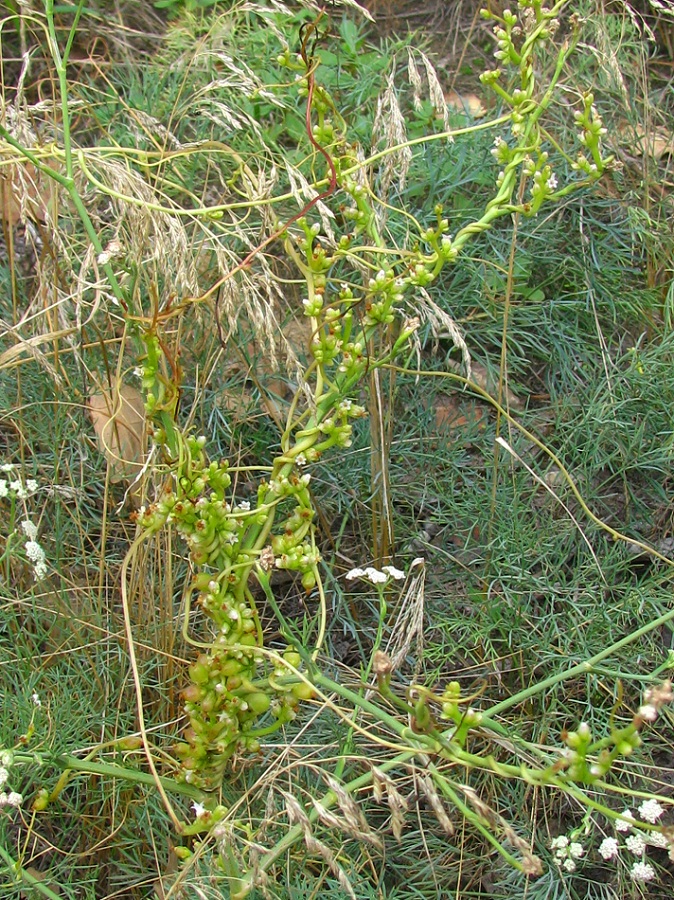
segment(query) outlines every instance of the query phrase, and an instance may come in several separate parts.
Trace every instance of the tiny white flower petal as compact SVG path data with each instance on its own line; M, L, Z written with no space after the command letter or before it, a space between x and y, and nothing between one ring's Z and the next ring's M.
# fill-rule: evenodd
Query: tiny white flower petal
M195 801L192 805L192 808L195 814L195 818L199 818L205 814L206 810L205 806L200 803Z

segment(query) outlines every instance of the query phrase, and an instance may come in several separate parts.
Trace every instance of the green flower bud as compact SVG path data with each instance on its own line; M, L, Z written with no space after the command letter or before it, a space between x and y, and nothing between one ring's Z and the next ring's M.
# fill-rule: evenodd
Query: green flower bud
M283 658L292 666L297 670L301 665L301 658L300 654L296 650L290 649L285 650L283 654Z
M261 715L268 711L271 701L269 696L261 691L257 691L246 695L244 701L248 704L248 708L257 715Z
M299 700L311 700L315 695L315 691L312 686L304 682L300 682L292 686L291 692L294 697Z
M313 571L310 571L305 573L302 577L301 582L304 589L308 592L312 590L316 585L316 577Z
M210 662L206 656L202 654L199 658L196 663L189 668L190 679L198 685L202 685L208 683L210 676Z
M43 788L38 791L32 803L32 809L37 812L45 810L49 803L49 798L50 796L49 791Z

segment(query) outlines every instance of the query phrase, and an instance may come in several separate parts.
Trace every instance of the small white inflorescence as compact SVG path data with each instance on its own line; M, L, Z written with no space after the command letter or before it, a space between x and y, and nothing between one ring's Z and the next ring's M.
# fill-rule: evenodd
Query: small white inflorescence
M603 840L598 849L599 854L601 855L603 859L608 860L615 858L618 854L619 847L618 846L618 841L614 838L609 837Z
M630 871L630 877L637 882L647 882L653 880L656 874L654 869L650 864L642 862L635 862Z
M644 821L654 824L660 817L664 813L664 809L656 799L652 798L642 802L638 809L639 816Z
M402 580L406 577L404 572L391 565L385 565L381 571L371 566L364 568L357 567L346 573L345 578L348 580L353 580L359 578L369 581L373 584L385 584L389 579Z

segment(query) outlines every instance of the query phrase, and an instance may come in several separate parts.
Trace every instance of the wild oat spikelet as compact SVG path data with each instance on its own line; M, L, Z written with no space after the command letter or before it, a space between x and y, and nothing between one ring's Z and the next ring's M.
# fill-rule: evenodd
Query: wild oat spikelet
M385 795L391 815L391 828L396 840L401 841L405 817L409 807L407 801L399 792L394 782L389 776L376 766L372 765L373 785L373 796L377 802L382 803Z
M393 151L386 155L380 173L377 193L380 200L386 200L391 186L396 179L399 192L403 190L412 160L412 153L409 147L405 145L407 138L405 122L397 97L395 82L395 71L391 71L387 81L387 86L377 102L377 108L372 130L372 152L376 151L378 142L383 139L384 149Z
M356 896L346 874L338 863L335 855L331 849L313 834L308 816L296 798L286 792L282 792L285 801L288 818L291 824L299 825L302 830L305 843L309 851L318 855L324 860L343 888L353 900L357 900Z
M335 795L337 803L344 816L348 830L353 836L379 847L382 845L381 839L372 832L361 809L348 791L332 776L326 775L325 779L331 790Z
M448 836L453 836L455 832L454 826L450 819L430 776L426 774L422 774L415 772L415 781L417 788L427 799L440 825Z

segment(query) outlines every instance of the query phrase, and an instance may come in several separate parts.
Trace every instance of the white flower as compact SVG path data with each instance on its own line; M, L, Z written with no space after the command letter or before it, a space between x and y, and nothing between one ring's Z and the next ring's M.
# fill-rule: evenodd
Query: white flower
M25 487L27 492L32 493L36 492L38 489L38 482L34 479L27 479L25 483Z
M646 847L646 843L642 835L638 833L634 833L626 839L625 846L630 852L637 856L643 855Z
M551 174L546 183L547 189L552 192L557 188L558 184L558 180L555 174Z
M555 850L564 849L569 846L569 841L568 837L564 835L560 835L552 840L550 844L550 849Z
M45 553L40 544L33 540L30 540L25 543L25 551L28 558L33 563L34 573L35 580L40 580L45 577L47 573L47 569Z
M4 786L9 776L9 771L5 768L3 766L0 770L0 787Z
M360 578L365 576L365 571L361 568L357 567L347 572L345 576L346 580L355 580L356 578Z
M122 250L122 246L119 240L114 239L109 242L107 246L97 257L97 261L99 265L105 265L109 263L112 258L120 254Z
M388 575L384 572L380 571L373 567L367 567L365 570L365 576L372 584L385 583L388 579Z
M346 573L345 578L348 580L353 580L357 578L363 578L369 580L372 584L384 583L387 581L389 576L385 573L371 566L364 569L360 568L355 568Z
M0 479L0 498L7 497L9 492L8 487L8 483L6 479Z
M566 871L570 872L574 872L576 869L576 864L572 858L566 858L563 863L563 867Z
M21 522L21 527L24 533L30 541L35 541L38 532L38 528L34 523L29 520L25 520Z
M639 816L645 821L654 824L660 816L664 813L664 809L657 800L652 798L644 801L638 808Z
M647 843L651 846L666 849L669 847L669 842L665 835L657 831L648 832L647 839Z
M20 479L9 482L9 489L15 493L18 499L24 499L27 497L27 493Z
M195 801L192 805L192 808L195 814L195 818L199 818L205 814L206 810L205 806L200 803Z
M616 839L611 837L608 837L603 840L598 849L599 854L606 860L609 860L617 856L618 852L618 843Z
M21 794L17 792L11 791L7 797L7 805L17 808L22 804L23 798Z
M570 857L574 859L578 859L582 857L584 853L584 849L580 843L576 842L572 842L569 846L568 851Z
M405 577L405 572L402 571L391 565L386 565L388 566L383 566L383 571L387 574L392 578L396 580L403 580Z
M31 697L33 704L37 707L41 707L42 703L40 698L38 694L34 692Z
M31 562L36 563L41 561L44 562L45 558L45 554L41 545L34 540L30 540L25 543L25 552Z
M0 471L7 473L11 472L15 467L15 465L11 463L7 463L0 465Z
M646 722L652 723L656 720L658 715L658 711L656 707L650 704L647 704L639 707L637 715Z
M625 832L631 830L634 817L633 813L629 809L622 812L621 817L616 821L615 826L616 830L620 832Z
M634 881L641 882L645 882L653 880L655 877L655 871L650 864L641 862L635 862L630 872L630 876Z
M238 510L243 511L249 511L250 509L250 502L248 501L240 501L237 506Z

